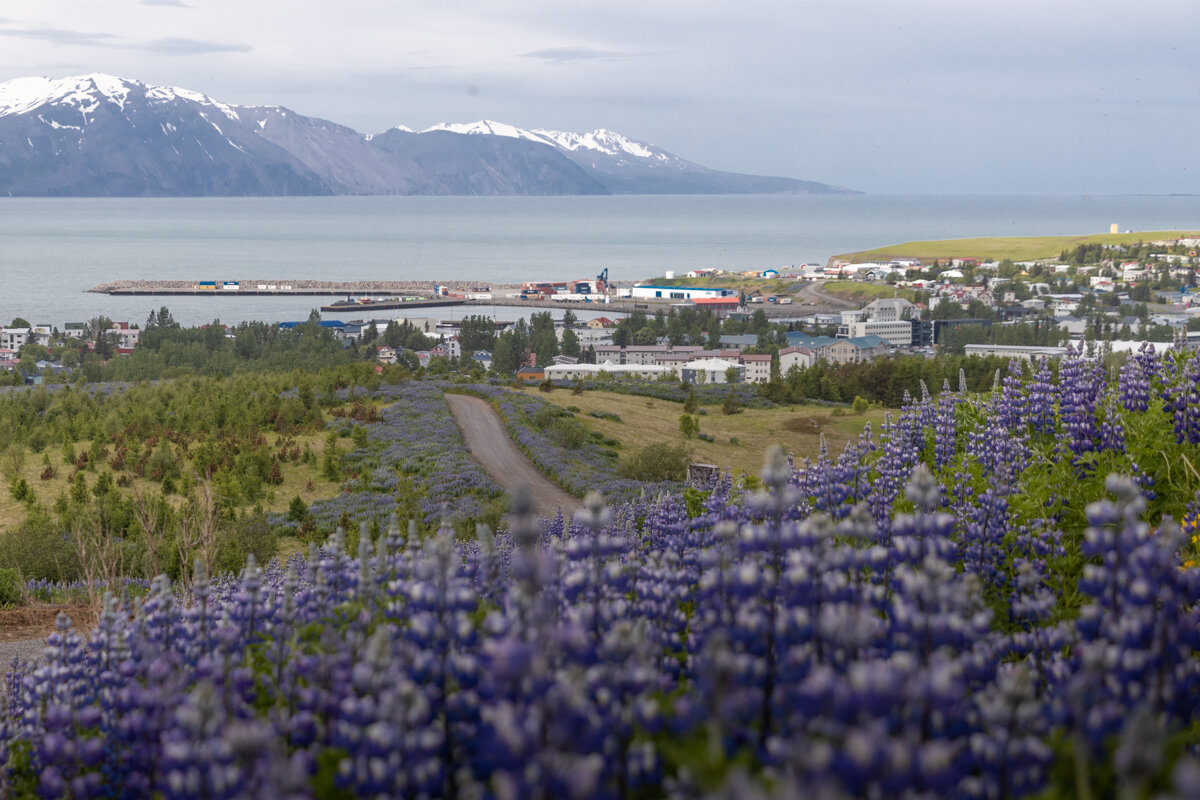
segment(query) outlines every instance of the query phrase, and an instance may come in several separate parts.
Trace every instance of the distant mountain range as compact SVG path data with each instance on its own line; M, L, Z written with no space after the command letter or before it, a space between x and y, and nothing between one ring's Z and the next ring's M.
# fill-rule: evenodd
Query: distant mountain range
M276 106L233 106L185 89L161 87L101 74L60 79L22 78L0 84L0 196L272 196L295 195L505 195L857 193L811 181L720 172L689 162L656 147L603 129L584 134L522 129L493 122L437 126L418 133L401 126L373 136Z

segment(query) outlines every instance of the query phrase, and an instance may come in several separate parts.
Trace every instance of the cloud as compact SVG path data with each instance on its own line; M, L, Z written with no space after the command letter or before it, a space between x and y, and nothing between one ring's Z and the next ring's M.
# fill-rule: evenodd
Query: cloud
M17 38L35 39L57 45L112 46L117 37L111 34L101 33L90 33L65 29L47 27L17 28L0 29L0 35Z
M50 27L35 27L13 28L0 28L0 36L37 40L57 45L94 47L181 56L221 53L243 53L252 51L252 46L243 43L210 41L177 37L163 38L141 42L129 42L116 35L107 33L93 33ZM173 0L149 0L157 3L168 2ZM0 25L6 24L4 20L0 20Z
M192 6L179 0L140 0L139 4L146 6L172 7L181 8L195 8Z
M612 51L604 51L586 47L557 47L534 51L522 54L521 57L563 62L593 60L604 60L627 57L628 55Z
M251 45L239 43L229 43L198 40L186 38L170 37L128 45L127 49L170 55L195 55L215 53L243 53L252 51Z

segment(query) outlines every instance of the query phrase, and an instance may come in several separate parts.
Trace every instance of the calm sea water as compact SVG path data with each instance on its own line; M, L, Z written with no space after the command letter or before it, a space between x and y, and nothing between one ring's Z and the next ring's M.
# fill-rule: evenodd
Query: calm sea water
M611 279L631 281L704 267L749 269L824 262L830 255L912 240L982 236L1076 234L1106 231L1115 222L1124 230L1200 229L1200 196L949 197L927 196L617 196L552 198L465 198L0 199L0 324L16 316L57 325L101 315L141 323L151 309L166 303L180 322L298 319L325 301L318 298L116 298L85 293L93 285L117 279L170 278L204 280L263 279L468 279L500 282L591 277L608 267Z

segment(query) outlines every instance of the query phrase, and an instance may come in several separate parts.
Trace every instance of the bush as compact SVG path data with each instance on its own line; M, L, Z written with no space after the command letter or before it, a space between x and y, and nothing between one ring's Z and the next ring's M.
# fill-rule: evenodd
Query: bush
M575 449L583 445L588 437L588 431L574 419L564 417L556 422L548 432L558 441L561 446L567 449Z
M288 512L288 518L298 523L304 521L308 516L308 508L303 499L298 495L292 499L289 505Z
M268 522L265 514L257 512L240 518L220 534L218 538L214 568L215 573L239 573L245 565L247 555L253 553L259 565L266 565L275 556L277 549L277 534Z
M693 438L699 431L699 426L696 418L688 414L682 414L679 419L679 428L682 435L686 438Z
M647 482L682 481L686 479L688 465L692 458L692 448L684 444L672 445L665 443L655 443L647 446L621 464L619 471L620 477Z
M73 581L79 578L80 573L77 553L68 533L61 529L44 506L37 504L31 507L22 523L0 534L0 563L15 570L27 580Z
M852 404L852 411L856 414L865 413L869 408L870 404L867 399L856 395Z
M19 573L13 568L0 568L0 605L5 606L20 605L25 601L22 584Z

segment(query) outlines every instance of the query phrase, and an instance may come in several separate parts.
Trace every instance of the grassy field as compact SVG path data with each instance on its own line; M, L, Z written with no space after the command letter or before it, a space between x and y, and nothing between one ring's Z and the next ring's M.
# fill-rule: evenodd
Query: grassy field
M303 450L307 444L318 458L312 463L281 461L282 485L264 485L265 496L260 502L265 511L286 511L292 499L298 495L310 506L313 500L335 496L341 489L342 481L330 482L321 477L320 458L327 432L292 437L292 441ZM52 506L56 498L69 492L70 486L67 479L74 471L74 466L64 463L60 447L49 447L45 451L55 472L54 477L45 480L41 478L44 467L42 454L27 454L21 473L39 501L48 507ZM13 500L5 486L0 488L5 493L0 502L0 530L5 530L21 523L25 516L25 505ZM132 483L138 490L146 494L157 494L161 489L161 483L139 478ZM101 471L114 472L108 465L83 472L89 487L94 486ZM353 449L353 443L347 438L341 438L338 446L343 453ZM81 441L74 444L77 452L85 452L92 442ZM180 500L180 495L172 495L176 500ZM273 442L273 435L267 439ZM312 489L307 488L311 481Z
M1023 261L1053 258L1081 244L1097 243L1112 245L1200 236L1196 231L1156 231L1144 232L1066 236L970 238L928 241L916 241L836 256L835 259L858 263L903 257L918 258L927 263L935 259L966 258Z
M875 409L862 414L834 415L829 407L800 405L767 410L749 409L735 415L724 415L718 406L707 407L707 414L698 417L700 432L714 436L713 443L691 438L695 461L714 464L730 471L735 477L740 474L757 475L761 470L765 453L770 446L778 444L794 455L798 463L805 457L815 458L818 454L820 434L824 433L832 454L840 452L846 442L860 434L868 420L877 432L885 412ZM564 407L578 406L577 419L587 427L619 441L623 458L650 443L666 441L673 444L683 441L678 421L683 412L682 403L597 391L576 395L564 390L545 393L529 388L531 393ZM590 410L618 414L620 421L588 417Z
M839 281L827 281L821 284L821 289L828 294L862 303L866 303L878 298L888 298L896 296L912 301L915 294L913 290L894 287L885 283L872 283L860 281L841 280Z

